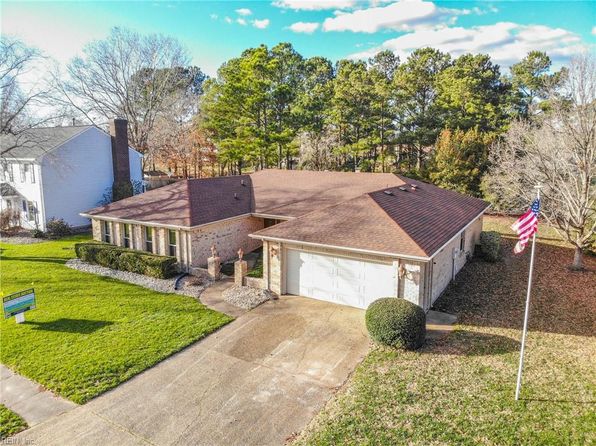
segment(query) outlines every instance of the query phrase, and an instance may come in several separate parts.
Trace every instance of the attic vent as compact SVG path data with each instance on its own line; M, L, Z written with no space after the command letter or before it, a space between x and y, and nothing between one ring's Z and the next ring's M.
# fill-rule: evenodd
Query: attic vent
M392 191L390 190L384 190L384 192L386 195L390 195L390 196L394 195Z
M404 187L399 187L399 190L406 192L407 192L407 189Z

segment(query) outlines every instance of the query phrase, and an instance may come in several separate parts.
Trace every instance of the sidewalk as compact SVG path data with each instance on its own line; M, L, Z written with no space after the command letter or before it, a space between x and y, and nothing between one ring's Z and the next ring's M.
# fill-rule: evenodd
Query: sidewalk
M77 407L78 405L55 395L38 384L22 376L15 373L5 366L0 364L0 402L23 418L27 423L31 427L57 415L64 413Z

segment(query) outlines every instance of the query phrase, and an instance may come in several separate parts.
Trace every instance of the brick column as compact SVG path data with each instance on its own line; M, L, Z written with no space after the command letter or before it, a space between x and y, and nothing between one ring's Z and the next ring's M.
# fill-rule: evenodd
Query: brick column
M239 260L234 263L234 277L235 285L240 286L244 285L244 277L246 276L248 268L247 266L247 262L243 260Z

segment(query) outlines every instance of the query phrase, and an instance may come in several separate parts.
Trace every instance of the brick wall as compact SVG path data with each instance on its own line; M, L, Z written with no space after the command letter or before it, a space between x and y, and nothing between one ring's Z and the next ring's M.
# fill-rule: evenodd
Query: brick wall
M224 261L233 259L237 256L237 252L239 248L243 249L245 253L251 252L261 246L261 241L250 238L248 235L263 228L263 219L254 217L244 217L240 218L219 222L202 227L191 232L191 244L192 250L191 263L193 267L203 267L207 264L207 260L211 255L211 246L215 245L220 257Z
M102 241L101 227L101 223L100 221L96 219L92 219L92 235L94 240L98 241Z

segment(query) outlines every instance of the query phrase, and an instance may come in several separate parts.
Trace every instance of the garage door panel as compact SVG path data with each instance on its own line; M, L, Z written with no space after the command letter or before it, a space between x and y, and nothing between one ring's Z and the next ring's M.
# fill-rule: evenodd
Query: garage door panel
M392 265L365 261L358 259L339 257L290 249L286 251L286 289L288 294L294 294L361 308L367 308L370 303L380 297L396 296L394 269Z

